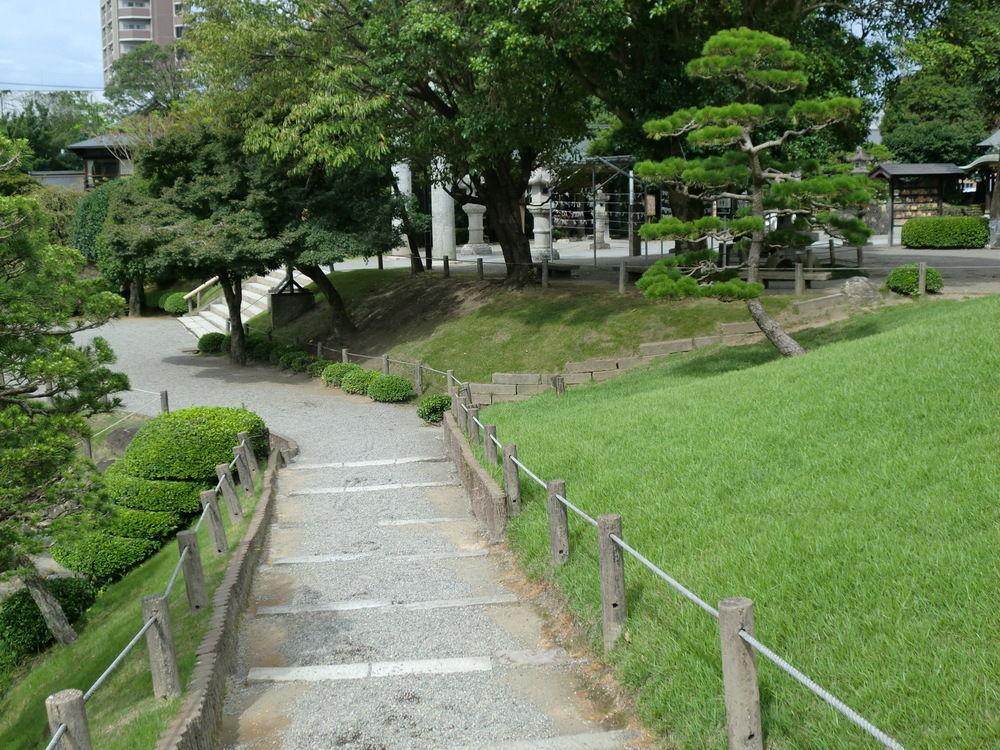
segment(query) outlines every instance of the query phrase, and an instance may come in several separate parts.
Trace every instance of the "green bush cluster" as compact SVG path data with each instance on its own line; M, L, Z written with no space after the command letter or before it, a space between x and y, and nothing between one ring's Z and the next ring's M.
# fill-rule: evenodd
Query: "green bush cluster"
M228 338L225 334L217 332L212 332L202 335L198 340L197 348L199 352L207 354L214 354L224 351L223 347Z
M8 596L0 606L0 650L8 659L8 666L14 666L26 657L39 652L52 642L53 638L37 606L27 590L22 588ZM96 589L90 581L80 578L61 577L48 579L46 583L49 590L59 603L71 624L78 621L96 597Z
M288 370L295 372L306 372L312 363L314 358L307 353L300 350L293 349L286 352L279 357L277 364L281 369Z
M83 574L95 580L103 582L119 578L132 568L147 558L161 546L158 541L147 539L134 539L119 537L102 530L95 530L57 539L50 549L53 558L65 567Z
M336 362L330 364L322 371L321 378L326 385L333 386L340 386L343 377L349 373L362 369L359 365L352 363Z
M984 248L989 239L989 231L987 222L984 218L965 216L937 216L935 217L919 217L910 219L902 226L901 241L905 247L914 248L946 249L955 248Z
M353 394L366 394L368 387L375 378L379 377L379 373L375 371L358 367L358 368L347 373L342 377L340 386L345 392Z
M176 512L143 510L115 506L106 528L107 532L115 536L133 539L161 540L167 537L180 526L181 516Z
M711 297L726 301L758 298L763 291L763 285L758 283L750 283L738 278L733 278L711 281L703 283L679 270L677 258L671 257L655 262L635 284L650 299L681 299L695 297Z
M181 315L187 312L188 308L188 303L184 298L184 294L180 292L175 292L167 295L161 299L160 306L166 313L173 315Z
M405 401L413 395L413 386L407 379L400 376L379 374L371 380L367 388L366 393L372 400L382 402L400 402Z
M247 336L246 345L246 350L249 357L256 361L264 362L269 361L271 352L275 347L275 343L263 335L251 334Z
M312 362L309 364L307 372L311 378L320 378L323 372L331 363L330 361L322 358L314 358Z
M426 422L431 423L438 423L442 421L444 414L451 406L451 400L449 396L440 394L435 394L426 396L420 400L417 410L417 415Z
M198 481L153 480L134 476L128 472L125 464L119 461L112 465L104 474L105 488L109 497L116 505L137 510L190 514L197 512L200 508L199 494L206 484Z
M891 291L908 296L917 296L919 285L919 269L916 263L902 264L891 271L885 282L885 287ZM927 266L926 273L926 293L939 293L944 286L941 274L935 269Z

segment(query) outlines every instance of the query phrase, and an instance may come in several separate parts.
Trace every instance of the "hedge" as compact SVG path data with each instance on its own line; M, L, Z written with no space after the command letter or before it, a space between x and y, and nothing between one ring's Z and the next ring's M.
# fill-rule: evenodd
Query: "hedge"
M27 589L22 588L12 594L0 604L0 651L7 651L15 664L27 656L41 651L54 639L38 608ZM96 589L90 581L75 577L49 578L46 583L50 592L60 604L70 623L77 622L96 597Z
M91 531L72 536L57 539L50 549L53 558L65 567L88 576L102 583L119 577L144 560L161 546L159 542L145 539L131 539L115 536L103 531Z
M984 248L989 239L989 231L987 222L984 218L965 216L940 216L938 217L919 217L910 219L902 226L901 241L903 245L910 248L946 249L953 248Z
M368 387L372 381L380 376L378 372L358 367L358 370L353 370L344 375L341 380L340 386L345 392L355 394L366 394Z
M449 396L440 394L435 394L426 396L420 401L417 410L417 415L426 422L431 423L438 423L442 421L444 414L451 406L451 400Z
M239 432L249 432L255 453L262 455L266 452L269 441L266 425L259 416L245 409L222 407L192 407L160 415L146 423L139 431L118 463L127 474L146 479L197 480L215 479L215 466L231 461Z
M161 302L161 306L164 311L173 315L181 315L187 312L188 308L188 303L184 298L184 294L180 292L176 292L166 296Z
M215 354L223 351L223 347L228 337L224 334L219 332L213 332L202 335L198 340L197 347L199 352Z
M189 514L198 512L201 508L199 499L201 491L207 488L206 483L164 480L152 480L134 476L128 473L123 463L119 461L108 468L104 475L105 488L111 500L119 506L136 510Z
M312 362L313 357L307 353L299 350L293 350L285 353L280 356L277 364L281 369L290 370L294 372L306 372Z
M405 378L394 375L378 375L369 383L366 393L372 400L382 402L401 402L410 398L413 393L413 385Z
M885 287L891 291L908 296L914 296L918 295L919 279L919 269L916 263L902 264L891 271L885 282ZM927 267L925 284L927 293L932 294L940 292L943 288L943 280L940 274L935 268Z
M181 515L175 512L143 510L117 506L113 510L111 517L106 528L107 532L115 536L134 539L162 540L178 528L181 522Z
M108 211L111 193L118 189L117 181L111 180L84 194L77 206L71 229L73 246L82 253L89 261L93 261L97 258L98 242Z
M331 363L331 361L320 358L314 358L307 369L307 373L314 378L320 378L322 374Z
M322 372L321 377L324 383L331 386L340 386L343 378L349 373L362 369L359 365L352 363L337 362L328 365Z

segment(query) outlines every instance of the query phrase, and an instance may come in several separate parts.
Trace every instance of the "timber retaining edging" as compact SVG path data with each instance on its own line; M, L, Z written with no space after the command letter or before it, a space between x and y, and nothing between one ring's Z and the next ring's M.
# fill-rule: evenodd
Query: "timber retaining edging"
M483 527L490 542L495 543L503 541L506 529L507 513L507 495L483 467L473 454L468 442L450 413L445 413L443 420L445 439L448 454L458 470L462 484L468 493L473 514Z
M212 613L207 632L196 652L196 666L186 689L186 696L179 715L163 733L157 743L156 750L214 750L222 720L227 678L235 666L236 652L236 632L247 603L256 569L264 549L277 492L277 472L283 461L298 454L298 446L292 441L272 433L272 444L264 477L262 495L243 538L234 551L212 601Z

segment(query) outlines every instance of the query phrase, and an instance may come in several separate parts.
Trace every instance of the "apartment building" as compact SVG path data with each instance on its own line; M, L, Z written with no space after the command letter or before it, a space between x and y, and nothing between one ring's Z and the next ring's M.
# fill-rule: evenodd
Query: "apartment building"
M183 16L187 3L170 0L100 0L103 61L105 83L107 81L112 63L132 49L148 41L164 44L171 42L181 37L185 29Z

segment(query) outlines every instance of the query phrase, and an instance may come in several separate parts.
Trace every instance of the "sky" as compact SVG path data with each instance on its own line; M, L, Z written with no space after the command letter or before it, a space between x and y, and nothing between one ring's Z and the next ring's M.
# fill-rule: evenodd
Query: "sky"
M59 88L101 88L103 84L100 38L100 0L0 0L0 90L43 89L46 85Z

